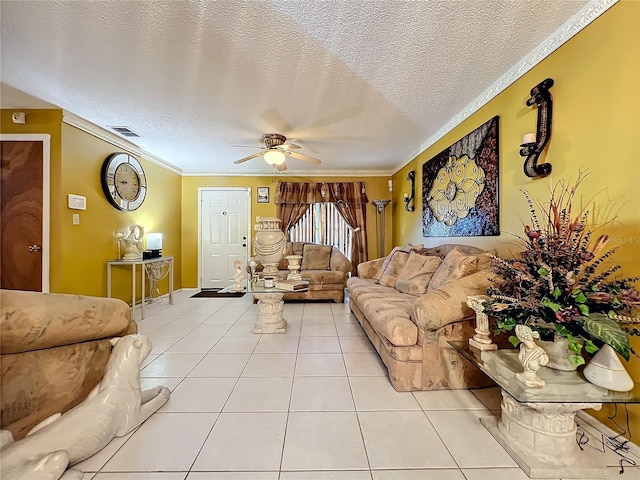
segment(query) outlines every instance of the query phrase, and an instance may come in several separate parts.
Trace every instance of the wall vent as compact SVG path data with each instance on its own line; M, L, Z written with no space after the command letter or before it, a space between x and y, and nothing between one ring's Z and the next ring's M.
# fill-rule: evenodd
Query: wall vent
M119 134L126 137L140 137L142 136L138 134L132 130L128 127L124 126L111 126L107 128L109 128L113 130Z

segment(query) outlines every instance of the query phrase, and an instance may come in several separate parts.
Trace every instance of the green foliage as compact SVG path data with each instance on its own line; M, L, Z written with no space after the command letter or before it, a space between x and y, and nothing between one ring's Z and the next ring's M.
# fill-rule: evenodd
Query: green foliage
M630 347L628 338L626 332L613 320L602 314L595 314L584 318L583 327L586 332L593 337L609 345L624 358L628 361L630 357Z
M577 354L572 354L569 356L569 360L577 367L586 363L584 359L581 355Z

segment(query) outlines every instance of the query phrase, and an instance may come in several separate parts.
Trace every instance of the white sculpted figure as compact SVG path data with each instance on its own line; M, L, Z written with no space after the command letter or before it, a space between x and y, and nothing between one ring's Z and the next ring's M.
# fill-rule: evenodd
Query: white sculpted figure
M545 381L537 376L537 372L540 367L548 364L549 358L547 354L534 340L540 337L539 333L531 330L528 326L518 324L515 328L516 335L521 342L518 358L524 369L523 373L516 373L516 379L529 387L541 387L545 385Z
M83 473L78 470L66 470L68 466L78 463L101 450L115 437L124 436L140 425L170 399L170 390L162 385L142 392L140 388L140 365L152 349L151 343L146 336L135 334L110 340L114 347L106 367L103 379L90 393L84 401L64 414L55 414L38 424L21 440L14 442L9 432L2 430L0 449L0 477L4 480L74 480L83 478Z
M137 225L132 225L127 233L127 230L117 231L113 233L114 237L118 240L119 254L120 254L121 245L124 251L122 255L122 259L127 260L137 260L141 258L144 248L142 240L144 235L144 227Z
M234 260L234 267L236 271L234 276L235 286L235 290L242 290L245 288L242 284L245 277L245 274L243 270L243 262L239 260Z

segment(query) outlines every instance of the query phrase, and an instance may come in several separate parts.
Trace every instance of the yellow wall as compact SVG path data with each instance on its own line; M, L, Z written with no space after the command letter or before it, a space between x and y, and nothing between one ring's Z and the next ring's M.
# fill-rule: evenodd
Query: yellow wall
M51 135L50 256L50 292L69 293L98 296L106 296L106 261L117 257L117 245L112 233L136 223L143 225L149 231L163 232L163 255L175 257L175 289L181 288L180 266L181 262L181 210L180 206L181 190L181 177L139 157L146 174L149 187L145 203L135 212L122 212L112 207L103 194L100 181L101 165L108 155L122 149L62 122L62 110L26 110L27 125L14 125L9 118L14 110L1 110L1 133L47 133ZM113 272L113 296L131 303L131 269L118 267ZM87 211L70 210L67 206L67 196L70 192L87 197ZM72 225L72 213L80 213L80 225ZM160 283L160 293L168 293L168 279ZM140 287L136 290L140 299Z
M387 182L389 177L368 177L364 178L344 177L296 177L292 176L282 177L265 176L259 177L240 176L234 177L186 176L182 178L182 243L183 247L182 264L182 271L183 287L188 288L195 288L199 286L198 277L198 187L250 187L252 194L251 217L251 224L255 223L256 216L276 216L276 207L274 201L277 181L300 182L304 181L317 182L364 181L369 202L367 209L367 233L369 241L368 248L369 258L377 258L376 207L370 203L374 199L390 199ZM389 206L387 206L386 219L386 251L390 250L391 242L392 213ZM269 187L270 199L268 204L256 203L256 187Z
M500 156L499 175L501 231L522 233L522 222L528 220L528 209L518 189L523 186L534 198L547 199L550 180L575 179L581 168L589 169L590 174L579 188L584 202L596 194L597 204L604 207L617 197L621 207L618 217L620 223L606 228L612 243L620 245L614 259L623 266L623 275L640 277L640 190L638 184L640 170L640 2L621 1L460 125L394 175L394 183L404 181L408 170L415 169L419 186L422 181L422 164L495 115L500 115ZM531 88L549 76L556 83L551 89L553 100L553 120L551 140L539 163L547 161L553 165L552 179L530 179L522 173L523 159L518 153L522 135L535 130L537 110L525 105ZM503 234L499 237L422 238L421 231L422 200L418 198L416 212L406 213L396 201L394 221L394 244L423 243L431 245L447 242L457 242L499 249L500 254L508 255L509 237ZM640 383L640 359L635 357L626 365L635 381ZM632 431L640 432L640 406L631 406ZM640 339L632 336L632 346L640 353ZM596 416L605 422L610 409L606 408ZM624 423L623 413L617 421ZM398 189L393 196L402 195Z
M106 294L106 271L105 262L118 256L117 244L113 236L113 231L125 229L134 224L142 225L146 232L159 232L163 234L163 257L174 256L174 288L181 289L181 176L135 155L144 168L148 187L147 195L142 205L136 211L124 212L116 209L106 199L101 186L100 177L102 165L107 156L122 149L66 124L62 126L62 164L61 207L58 211L59 219L55 231L64 241L57 257L59 264L52 287L57 291L101 296ZM131 302L131 269L122 267L112 268L112 296ZM66 202L69 192L87 197L87 210L78 212L67 208ZM160 293L168 293L168 278L160 283ZM72 225L72 213L80 213L80 225Z

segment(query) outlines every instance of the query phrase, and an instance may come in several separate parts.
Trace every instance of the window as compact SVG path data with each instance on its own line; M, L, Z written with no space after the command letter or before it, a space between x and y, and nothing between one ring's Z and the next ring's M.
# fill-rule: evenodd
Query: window
M311 205L302 218L290 229L290 240L293 242L310 242L322 244L331 245L339 250L351 261L352 237L353 233L333 203L316 203Z

